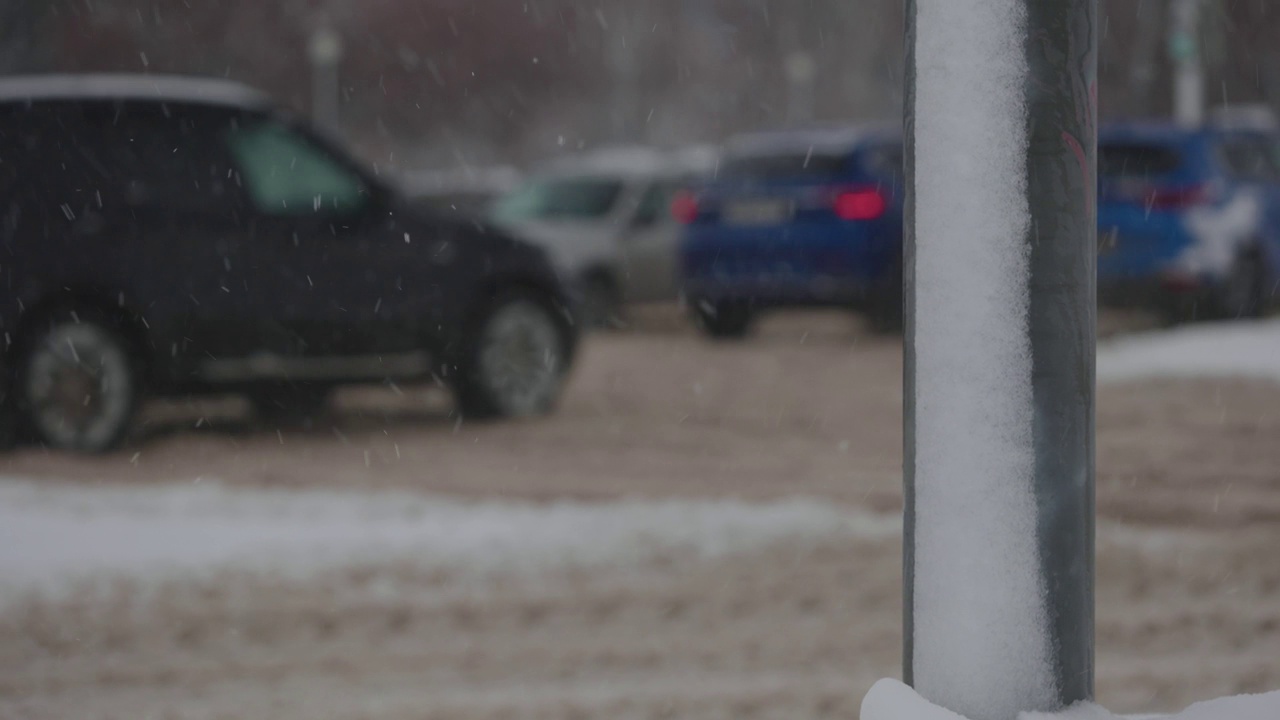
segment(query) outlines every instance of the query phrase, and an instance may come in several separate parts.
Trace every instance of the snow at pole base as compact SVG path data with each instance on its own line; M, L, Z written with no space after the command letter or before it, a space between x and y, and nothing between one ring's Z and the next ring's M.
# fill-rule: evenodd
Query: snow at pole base
M895 680L880 680L868 693L861 707L860 720L967 720L964 716L933 704L923 698L911 688ZM1131 716L1129 720L1272 720L1280 716L1280 691L1263 694L1229 697L1197 703L1174 715ZM1018 720L1125 720L1126 716L1116 715L1093 703L1079 703L1062 711L1050 713L1024 712L1017 715Z

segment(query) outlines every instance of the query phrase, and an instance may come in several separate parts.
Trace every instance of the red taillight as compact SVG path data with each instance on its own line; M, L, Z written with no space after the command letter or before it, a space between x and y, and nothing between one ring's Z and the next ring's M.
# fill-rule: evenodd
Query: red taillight
M861 221L878 219L885 214L888 204L886 198L877 188L861 188L843 190L836 194L833 203L833 210L840 219L848 221Z
M1211 201L1211 191L1208 185L1197 185L1188 187L1154 188L1148 190L1143 199L1144 205L1151 210L1176 210L1183 209Z
M672 200L670 210L673 217L679 222L685 224L693 223L697 219L699 212L699 206L696 198L691 192L683 191L676 194Z
M1160 278L1160 284L1166 290L1176 293L1188 293L1196 291L1200 289L1201 285L1199 278L1193 274L1183 271L1167 271Z

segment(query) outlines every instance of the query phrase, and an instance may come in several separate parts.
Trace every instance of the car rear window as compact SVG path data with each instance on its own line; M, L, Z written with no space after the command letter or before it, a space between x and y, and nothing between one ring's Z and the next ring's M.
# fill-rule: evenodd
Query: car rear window
M891 178L895 179L901 176L904 166L903 146L895 144L872 147L863 152L861 164L864 170L874 176L881 178Z
M848 164L847 158L844 154L822 153L810 151L731 157L722 165L720 172L721 177L736 178L769 179L820 178L838 175L846 171Z
M1166 145L1133 143L1104 143L1099 145L1098 162L1098 174L1105 178L1130 178L1166 175L1176 171L1182 163L1182 156L1179 151Z
M499 219L511 221L535 219L592 219L604 217L609 214L623 191L623 182L613 179L589 178L535 179L497 202L493 214Z

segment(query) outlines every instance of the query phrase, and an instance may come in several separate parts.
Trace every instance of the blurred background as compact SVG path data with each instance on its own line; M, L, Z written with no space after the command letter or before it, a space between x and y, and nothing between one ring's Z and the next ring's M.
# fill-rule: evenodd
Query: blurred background
M0 458L0 720L157 717L171 719L853 718L870 683L901 671L902 316L853 316L837 297L785 313L697 302L680 282L734 292L770 272L816 291L840 253L788 256L769 243L844 249L875 239L888 251L847 262L900 278L901 139L838 129L901 120L904 14L901 0L0 0L0 75L59 73L181 74L230 79L257 88L343 141L331 147L288 127L319 171L337 169L360 192L393 175L410 195L499 220L556 252L572 292L599 303L550 413L490 423L462 417L438 376L413 384L375 376L367 383L283 397L299 411L232 395L154 397L100 453L58 452L47 439L6 448ZM1203 290L1235 304L1215 309L1105 303L1100 318L1098 428L1098 701L1119 712L1173 711L1202 698L1280 688L1280 322L1268 317L1280 290L1280 7L1272 0L1101 0L1098 106L1110 134L1101 159L1099 264L1105 279L1155 281L1181 299ZM412 269L436 272L428 233L394 232L343 257L327 215L309 234L247 258L281 294L251 297L254 320L310 296L326 330L361 328L348 311L374 316ZM175 252L156 264L124 252L123 270L146 278L189 275L216 299L248 285L223 280L251 263ZM19 223L4 192L41 194L35 253L82 208L20 175L0 176L0 234ZM1178 77L1194 76L1192 108L1269 107L1258 128L1179 126ZM1225 239L1269 247L1248 261L1171 267L1174 254ZM0 274L12 289L23 279L4 243ZM0 171L24 138L0 131ZM65 314L63 326L103 322L102 313ZM37 344L15 345L5 326L6 361ZM192 148L166 140L152 160ZM183 253L207 236L177 233ZM229 322L234 341L251 335L248 323ZM342 146L360 156L370 175L344 160ZM689 273L698 242L705 275ZM574 255L572 244L601 248L599 256Z
M67 71L181 73L231 78L261 88L300 112L319 107L323 123L336 123L368 160L410 167L525 163L555 154L612 143L646 142L669 146L720 140L733 133L796 123L896 117L901 105L902 3L888 0L840 3L823 0L653 0L649 2L557 0L207 0L8 0L0 10L0 73ZM1103 118L1168 116L1177 48L1168 3L1151 0L1104 0L1100 31L1099 102ZM1266 103L1280 108L1280 14L1267 4L1248 0L1208 0L1197 29L1210 104Z

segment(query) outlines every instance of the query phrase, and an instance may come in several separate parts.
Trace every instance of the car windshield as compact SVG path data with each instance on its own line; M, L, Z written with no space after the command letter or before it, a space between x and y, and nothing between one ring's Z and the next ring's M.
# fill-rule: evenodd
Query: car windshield
M494 218L506 221L537 220L584 220L599 219L609 215L623 191L623 184L620 180L599 178L548 178L533 180L509 195L498 200L493 209Z

